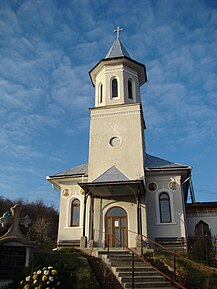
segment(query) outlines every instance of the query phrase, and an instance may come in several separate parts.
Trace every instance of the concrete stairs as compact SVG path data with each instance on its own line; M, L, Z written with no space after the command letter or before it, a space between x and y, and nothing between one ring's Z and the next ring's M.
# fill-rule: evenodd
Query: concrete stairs
M75 248L80 248L80 240L66 240L62 241L59 241L57 244L57 248L60 249L71 249L72 247Z
M168 281L151 267L147 265L141 260L135 256L134 263L134 288L149 289L173 289L171 282ZM108 264L123 288L130 289L132 288L132 254L128 251L113 251L109 253L109 258L103 260ZM99 252L99 257L104 254Z

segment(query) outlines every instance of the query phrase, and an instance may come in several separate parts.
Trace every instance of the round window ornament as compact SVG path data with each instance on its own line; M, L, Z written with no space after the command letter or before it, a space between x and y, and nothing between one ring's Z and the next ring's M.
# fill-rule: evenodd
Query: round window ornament
M110 146L114 147L118 147L119 146L121 142L120 138L115 136L116 137L112 137L109 142Z
M69 197L70 196L70 192L69 189L63 189L62 194L63 197Z
M171 181L169 184L169 188L172 190L177 190L179 186L178 182L174 181Z
M81 188L80 190L80 194L84 195L85 192L84 189Z
M157 184L153 182L152 182L148 184L148 190L153 192L157 190Z

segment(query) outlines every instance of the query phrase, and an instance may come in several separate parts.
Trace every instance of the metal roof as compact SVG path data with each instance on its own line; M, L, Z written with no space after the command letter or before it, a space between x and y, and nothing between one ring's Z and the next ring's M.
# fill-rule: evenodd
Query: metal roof
M106 56L97 63L89 72L89 73L93 86L95 86L96 78L96 77L101 70L103 66L107 64L112 65L116 65L120 63L129 67L137 72L139 77L139 84L140 86L147 82L146 68L144 64L138 62L131 58L128 52L122 43L119 38L117 38L112 45Z
M130 180L115 166L113 166L110 168L97 178L93 181L93 183L110 182L128 181Z
M51 177L61 177L65 176L68 177L66 176L81 175L87 175L88 173L88 164L82 164L73 168L71 168L62 172L60 172L54 175L50 176Z
M91 194L95 197L111 198L111 196L114 200L118 195L118 197L123 196L135 196L138 191L139 188L141 193L145 191L144 184L143 180L128 180L126 181L115 181L99 182L79 183L79 184L83 189L86 192L91 192Z
M126 49L122 43L119 39L116 39L110 49L105 57L105 59L107 59L119 57L126 57L131 58L129 54Z
M173 162L157 157L150 155L146 153L145 156L145 169L163 169L180 168L188 168L188 166L180 164Z
M181 168L184 169L191 168L188 166L184 165L173 162L157 157L150 155L146 153L145 156L145 170L149 171L150 170L161 170ZM99 182L118 181L127 181L129 180L117 167L113 166L97 178L94 182ZM67 177L79 175L88 175L88 164L82 164L80 165L69 169L62 172L60 172L51 176L49 176L50 178L61 177Z

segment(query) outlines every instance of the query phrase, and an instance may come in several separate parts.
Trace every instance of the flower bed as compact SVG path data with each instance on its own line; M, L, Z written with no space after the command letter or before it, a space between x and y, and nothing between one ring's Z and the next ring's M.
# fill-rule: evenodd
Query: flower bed
M21 289L33 289L31 288L38 289L60 289L61 287L60 277L56 269L55 269L51 266L47 267L42 268L44 269L39 269L33 272L34 273L30 275L25 277L24 280L21 281L18 288Z

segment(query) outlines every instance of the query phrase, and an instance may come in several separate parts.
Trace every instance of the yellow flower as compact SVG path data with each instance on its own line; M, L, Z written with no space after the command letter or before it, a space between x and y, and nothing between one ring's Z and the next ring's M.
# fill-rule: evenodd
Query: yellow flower
M54 268L51 272L51 274L55 276L56 274L57 276L57 272Z
M24 289L29 289L30 287L27 283L24 287Z
M33 275L33 280L37 280L38 276L39 275Z
M46 281L47 280L47 276L45 275L42 276L42 281Z
M36 289L40 289L42 287L39 286L37 287L34 288Z

